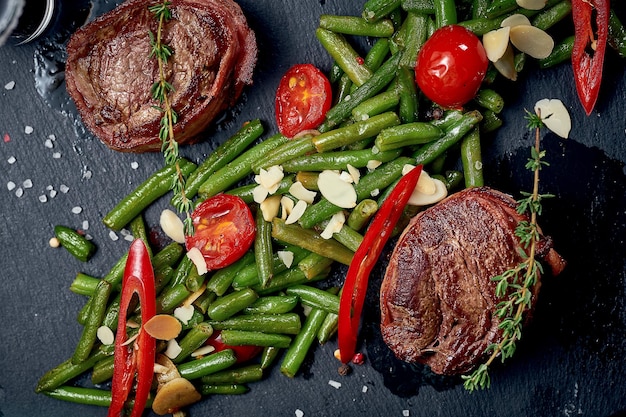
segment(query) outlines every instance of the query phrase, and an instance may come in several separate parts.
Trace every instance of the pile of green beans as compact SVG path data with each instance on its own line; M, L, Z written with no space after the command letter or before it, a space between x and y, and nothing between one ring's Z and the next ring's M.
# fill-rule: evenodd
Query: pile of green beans
M492 71L476 97L464 110L439 111L418 92L414 80L414 68L418 52L431 33L442 25L459 23L480 35L499 26L501 20L513 13L522 13L532 18L535 25L547 30L572 12L569 0L549 0L544 11L523 11L514 0L367 0L361 16L321 16L316 36L333 62L329 77L334 86L334 102L318 132L291 140L278 133L263 139L265 131L261 120L251 120L198 165L181 158L180 170L186 178L186 196L201 201L222 192L240 196L256 213L257 234L253 249L233 264L200 276L180 244L171 243L151 256L156 280L158 313L170 314L193 295L194 313L177 340L182 352L173 360L182 376L193 381L203 395L246 393L248 384L262 380L270 366L280 359L280 372L294 378L316 341L324 345L336 333L340 288L318 283L328 277L334 264L349 264L363 237L364 228L402 174L405 164L423 164L431 176L441 179L449 189L482 186L481 136L500 127L504 100L490 85L496 73ZM69 289L88 298L77 318L84 331L72 357L43 375L35 390L63 400L105 406L110 403L110 391L70 386L72 380L89 371L95 385L111 380L113 372L113 349L98 342L95 331L103 325L115 330L118 324L120 286L126 258L125 254L102 279L78 273ZM298 180L308 189L316 190L317 175L324 170L347 170L350 165L363 173L355 187L358 199L357 207L346 211L346 225L329 240L319 234L332 216L342 210L324 198L318 198L295 224L287 224L281 217L266 222L253 198L253 175L274 165L281 165L286 175L275 193L294 199L288 188ZM166 166L137 187L104 217L104 224L115 230L127 227L149 246L142 211L169 191L178 173L173 166ZM196 358L190 355L205 343L214 331L221 331L224 342L231 345L257 345L264 351L254 363L238 364L231 350ZM611 15L611 39L619 53L625 56L626 32L615 15ZM538 62L541 68L569 59L571 39L567 36L550 57ZM292 265L284 265L278 251L290 251L294 257ZM87 259L87 251L81 250L78 258ZM369 49L361 54L364 38ZM525 57L517 57L521 67ZM380 165L374 169L370 165L373 161ZM245 180L250 185L236 186Z

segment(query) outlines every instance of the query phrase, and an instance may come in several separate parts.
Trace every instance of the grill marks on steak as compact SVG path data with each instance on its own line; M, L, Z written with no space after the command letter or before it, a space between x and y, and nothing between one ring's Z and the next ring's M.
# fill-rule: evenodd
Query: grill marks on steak
M381 329L384 340L400 360L427 364L435 373L444 374L464 373L473 368L484 356L488 346L501 340L500 321L492 315L499 301L495 295L495 284L491 279L523 261L519 251L521 247L513 231L523 218L517 213L515 201L505 194L484 187L461 191L416 216L405 229L395 247L381 287L380 299L381 311ZM551 254L550 259L557 261L561 258L545 244L543 251ZM538 294L539 282L533 290L533 298Z
M129 0L80 29L73 35L67 46L66 85L83 121L92 132L110 148L121 151L160 151L159 129L162 112L153 107L160 104L151 97L151 86L158 78L158 62L151 54L149 32L156 33L158 22L148 9L149 3L144 0ZM163 41L175 51L168 63L167 78L175 90L170 96L171 103L179 117L173 129L179 144L193 143L221 111L234 104L245 86L252 83L252 76L257 57L256 38L239 6L231 0L173 0L170 7L173 18L165 24Z

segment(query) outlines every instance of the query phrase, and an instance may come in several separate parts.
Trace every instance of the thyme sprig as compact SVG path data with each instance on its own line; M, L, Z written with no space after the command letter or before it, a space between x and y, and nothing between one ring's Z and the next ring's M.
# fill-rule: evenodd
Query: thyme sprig
M185 234L192 234L193 226L190 214L192 210L192 201L185 196L185 179L180 168L180 160L178 143L175 138L174 127L178 120L178 115L171 105L170 98L170 93L174 92L174 87L167 79L166 73L168 61L174 54L174 50L168 45L163 42L163 34L165 23L172 18L172 13L170 8L171 2L167 0L163 1L148 8L158 22L157 33L149 32L151 48L150 56L158 61L158 78L151 87L151 95L161 106L154 106L163 113L160 123L159 137L162 143L161 150L167 165L175 165L177 174L176 178L172 185L174 196L172 200L175 207L180 213L185 213L184 226Z
M464 388L470 391L488 388L490 384L489 367L499 356L502 361L513 356L516 350L517 342L522 338L523 316L532 306L532 290L543 270L541 265L536 258L537 244L540 238L539 229L537 225L537 217L542 213L542 200L553 195L539 193L539 174L542 167L550 165L543 160L546 151L540 149L540 131L543 126L540 114L534 114L527 111L528 128L535 131L535 142L525 168L533 172L533 189L531 193L521 192L523 198L518 201L517 211L520 215L529 215L529 221L520 221L515 230L515 234L521 243L520 254L523 260L518 265L491 279L496 283L495 295L503 300L498 304L494 316L501 321L499 327L502 331L502 340L498 343L491 344L487 349L489 356L485 362L481 364L471 374L462 376L464 383Z

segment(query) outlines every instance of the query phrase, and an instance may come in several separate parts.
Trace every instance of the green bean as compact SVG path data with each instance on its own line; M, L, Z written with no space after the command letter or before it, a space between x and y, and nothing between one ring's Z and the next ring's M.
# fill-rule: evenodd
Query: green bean
M88 388L73 386L62 386L50 391L46 391L45 395L55 399L75 403L96 406L107 407L111 404L112 396L111 392L112 391L94 388Z
M115 331L117 327L118 323L119 314L120 308L120 301L121 293L117 293L115 297L109 304L106 312L104 317L102 321L102 325L106 326Z
M434 4L436 23L437 28L457 23L457 16L456 5L454 0L434 0Z
M296 306L298 302L298 296L280 295L276 295L274 296L266 296L258 298L254 303L244 309L242 313L251 314L281 314L291 312Z
M406 17L402 25L404 39L403 42L402 57L399 63L400 67L412 70L415 66L419 51L428 37L427 15L409 12Z
M252 173L252 165L261 158L263 158L268 152L289 140L281 134L276 134L246 151L226 165L218 170L203 183L198 190L199 195L205 199L224 191L238 182L242 180L247 176Z
M92 257L96 250L96 245L74 229L64 226L58 225L54 227L54 233L60 244L63 247L72 255L79 260L83 262L87 261Z
M307 285L294 285L286 290L287 294L292 295L296 295L301 299L302 303L312 307L319 308L325 311L333 313L338 313L339 309L339 297L332 293L318 288Z
M556 43L552 51L548 57L544 58L538 60L538 64L541 69L552 67L560 63L570 60L572 54L575 37L576 36L572 35L567 37Z
M375 37L390 37L394 32L393 23L388 19L382 19L375 22L367 21L361 17L353 16L342 16L323 14L320 16L319 27L332 32L349 35Z
M319 187L318 187L317 183L319 172L311 172L299 171L296 175L296 181L301 183L303 186L305 188L312 191L319 191Z
M358 168L366 167L370 161L375 160L383 162L387 162L396 158L401 152L397 150L378 152L371 148L351 151L339 151L318 153L295 158L287 162L282 165L285 172L315 171L332 170L346 170L348 165Z
M228 329L221 331L221 337L225 344L233 346L240 346L245 345L260 346L264 347L268 346L272 346L280 348L287 348L291 343L291 337L287 335L283 334L265 333L257 331L231 330Z
M335 92L334 103L335 105L347 99L350 95L352 90L353 84L348 74L343 73L338 82L337 87Z
M518 4L517 4L516 0L493 0L491 4L487 7L486 14L488 18L492 18L501 16L507 13L512 12L519 8Z
M171 312L182 303L185 299L191 295L191 291L189 291L184 283L180 283L180 284L169 286L157 296L157 311L160 313L167 313Z
M225 350L208 355L202 358L179 364L177 367L181 377L190 380L198 379L206 375L221 371L228 368L236 363L237 360L232 349L225 349Z
M231 317L253 303L258 297L257 293L249 288L238 291L217 298L209 307L206 314L213 320L224 320Z
M272 346L264 347L262 352L260 361L260 365L262 369L268 369L273 363L279 355L282 349Z
M368 21L377 21L389 15L393 11L400 7L401 1L399 0L367 0L363 7L362 17Z
M275 165L281 165L286 161L293 158L310 153L315 151L311 135L304 135L306 136L292 139L287 142L282 144L266 154L265 156L260 158L252 163L252 170L257 174L261 168L266 169Z
M185 283L186 279L190 272L195 266L192 260L188 256L184 256L179 263L171 280L171 285L174 286Z
M258 276L262 286L266 286L274 274L273 266L272 223L265 220L263 213L259 208L256 214L256 232L254 244L254 251Z
M238 260L230 265L216 271L207 283L207 290L212 291L219 296L224 295L241 269L248 265L253 265L255 258L255 256L253 252L248 251Z
M178 175L177 169L175 164L169 164L153 174L125 197L112 209L104 216L103 221L106 226L114 230L119 230L125 226L133 219L141 213L147 207L160 197L164 195L171 190L171 186ZM179 164L182 175L187 176L196 168L196 164L184 159L180 159Z
M462 119L458 122L445 133L444 136L437 140L424 145L414 154L416 161L413 163L420 164L427 164L435 160L440 155L456 143L477 124L482 120L482 116L480 112L474 110L464 114Z
M328 313L320 308L312 308L301 330L295 338L285 353L280 367L281 373L289 377L294 377L300 368L311 347L319 329Z
M377 135L384 128L400 124L398 116L393 112L386 112L361 121L323 133L313 138L313 144L318 152L325 152L342 147L351 143Z
M354 253L336 241L323 239L320 235L310 228L304 228L296 224L286 224L284 220L275 217L272 222L272 236L276 239L291 244L300 246L308 250L346 265L349 265Z
M332 265L333 261L332 259L323 256L316 253L310 253L309 255L298 263L298 268L304 275L305 279L312 279L322 273L326 270Z
M317 338L320 344L324 344L337 332L338 326L338 314L332 313L328 313L325 318L317 333Z
M608 42L611 47L615 49L622 58L626 58L626 29L618 17L613 9L611 9L609 20L608 37Z
M375 143L376 148L382 151L387 151L404 147L409 146L425 144L441 138L443 134L442 130L430 123L426 122L412 122L390 127L382 130L376 138Z
M232 284L231 284L234 289L238 290L260 284L257 267L253 262L244 266L237 274L234 278ZM291 252L294 254L294 263L298 262L310 253L309 251L297 246L290 245L283 250ZM283 272L289 268L284 262L277 252L273 255L272 259L274 274L278 274Z
M93 367L96 363L110 355L101 350L97 350L84 361L75 365L70 358L44 374L39 380L34 391L38 393L52 390L59 387L69 381L77 377Z
M101 280L98 278L96 278L83 273L78 272L76 276L72 282L70 286L70 290L74 293L79 295L92 296L94 293L98 284Z
M211 385L205 384L200 387L201 394L206 396L213 395L241 395L246 393L250 390L246 385L240 384L218 385Z
M266 288L258 288L257 286L253 287L259 295L264 295L276 293L290 287L290 286L313 282L321 280L327 277L330 272L330 267L320 270L318 274L310 278L300 269L290 269L282 273L275 276Z
M263 368L257 364L253 364L231 369L229 369L218 372L202 377L200 381L204 384L213 385L244 384L259 381L263 378Z
M479 128L475 127L461 140L461 157L466 188L479 187L484 185L482 164L482 158Z
M502 126L503 122L501 118L494 112L490 110L485 110L481 113L483 114L483 119L480 124L480 130L484 133L488 133L496 130Z
M220 145L213 151L207 157L189 176L185 184L185 196L188 198L194 198L203 183L218 170L222 168L234 159L263 134L264 129L260 120L256 119L243 124L243 126L232 136Z
M86 360L90 355L97 338L97 330L100 326L102 322L106 312L109 297L113 288L107 281L100 281L93 296L89 311L89 314L86 321L80 338L76 346L72 359L73 364L78 364Z
M571 14L572 8L571 1L568 0L564 0L549 8L545 8L533 17L531 21L532 25L545 31L555 25L566 17Z
M139 239L143 241L145 245L147 250L151 257L153 255L149 240L145 223L143 216L140 214L129 222L129 227L131 234L135 239Z
M485 88L479 90L474 99L479 105L496 113L500 113L504 107L504 100L502 96L494 90Z
M368 118L394 109L399 103L399 97L397 91L392 90L381 93L364 101L353 109L351 113L353 119L357 121L364 120Z
M445 172L445 177L444 177L447 188L450 190L458 188L461 184L463 180L463 175L460 171L454 170L450 170Z
M399 157L394 160L386 163L380 166L376 169L363 176L355 186L358 201L371 197L372 193L385 188L396 180L401 176L404 165L409 164L415 164L415 159L408 157ZM300 224L303 228L308 229L329 218L341 209L323 198L321 200L307 208L299 221Z
M171 267L166 265L158 269L154 269L155 281L155 289L157 294L160 294L167 286L170 282L176 271Z
M405 11L420 14L425 14L427 15L436 13L435 12L434 0L401 0L401 6Z
M375 200L366 198L359 202L355 208L351 211L346 223L351 229L358 231L362 229L372 217L378 209L378 205Z
M390 51L389 46L389 38L378 38L367 53L364 59L365 60L365 64L370 70L375 71L384 63Z
M156 253L152 258L152 264L154 269L157 270L165 266L172 266L179 262L184 252L184 249L182 245L176 242L172 242Z
M252 204L254 201L254 189L259 185L255 183L251 183L253 184L244 185L236 188L232 188L226 191L225 190L225 194L233 195L237 196L241 198L248 204ZM285 176L279 183L275 193L273 194L283 194L287 192L293 183L294 179L293 176Z
M340 34L321 28L317 28L316 32L316 36L320 43L333 59L336 62L355 85L360 86L372 76L372 71L364 65L364 61L344 37Z
M211 321L210 324L217 330L230 330L253 331L264 333L285 334L297 334L301 327L301 323L299 315L295 313L284 313L280 314L248 314L240 315L221 321Z
M180 341L179 344L181 350L177 356L171 360L176 364L188 358L192 353L203 345L213 334L213 328L209 322L202 322L193 326Z
M94 364L91 374L91 380L92 384L101 384L112 379L114 368L114 356L112 355L101 360Z
M363 240L363 236L355 230L344 224L341 229L333 234L332 238L340 243L355 253ZM326 221L322 222L323 228L327 224Z
M459 110L449 110L444 112L443 116L437 119L434 119L429 122L435 126L445 131L449 129L453 125L457 122L463 118L463 112Z
M487 17L487 10L490 3L490 0L473 0L472 3L472 19L485 18Z
M217 297L215 293L210 291L206 291L198 297L193 303L194 307L202 313L200 314L206 314L207 309L213 302Z
M398 114L402 123L411 123L417 121L419 107L418 103L417 88L415 82L414 70L402 66L398 71L396 79L396 88L399 98L399 103Z
M493 30L499 29L503 20L508 16L505 15L495 17L491 18L479 18L462 21L457 24L464 27L472 32L477 36L481 36Z
M338 125L348 118L355 107L367 99L372 97L380 92L395 78L395 74L402 54L396 54L383 63L379 69L375 71L369 79L362 85L349 95L349 99L345 99L339 102L326 113L326 120L317 128L321 132L326 132Z

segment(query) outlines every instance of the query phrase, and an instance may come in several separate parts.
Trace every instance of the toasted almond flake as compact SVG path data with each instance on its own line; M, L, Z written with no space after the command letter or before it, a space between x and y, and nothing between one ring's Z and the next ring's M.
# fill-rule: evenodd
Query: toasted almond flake
M505 77L513 81L517 80L517 71L515 67L515 61L514 52L512 46L509 44L505 53L499 60L493 63L494 66L498 71L501 74Z
M447 196L447 188L443 182L434 178L430 178L436 186L436 192L432 194L425 194L418 191L416 186L416 188L409 199L408 204L416 206L424 206L434 204L441 200Z
M354 183L354 180L348 171L342 171L340 174L340 179L345 182L350 183Z
M110 328L106 326L100 326L97 330L97 337L101 342L102 344L107 345L111 345L113 344L115 340L115 336L111 328Z
M318 175L318 185L320 192L328 201L337 206L343 208L351 208L356 207L357 195L353 185L342 180L340 176L336 171L324 170Z
M177 339L172 339L168 341L166 350L164 351L164 355L171 359L173 359L177 357L182 351L182 349L176 340Z
M168 368L165 366L155 362L153 368L153 372L156 374L164 374L168 372Z
M419 178L415 188L419 193L426 195L434 195L437 191L437 187L434 181L426 171L422 171Z
M197 269L198 275L205 275L208 271L207 266L203 256L201 252L198 248L194 247L188 251L186 256L193 262Z
M518 25L511 28L510 33L510 40L513 45L522 52L526 53L532 57L538 59L543 59L550 55L554 47L554 41L551 36L544 31L536 27L528 25Z
M563 138L568 138L571 127L571 118L566 108L560 99L542 99L537 102L534 107L535 112L540 115L541 119L546 126L546 127L559 136Z
M288 216L292 212L295 205L295 204L294 200L286 196L282 196L284 197L281 197L281 217L284 221Z
M367 169L369 170L373 170L380 166L382 163L381 161L377 160L369 160L366 165Z
M194 308L190 303L189 305L185 305L178 307L174 310L174 317L184 324L187 325L189 321L193 317L195 309Z
M256 203L261 204L267 198L269 194L269 190L263 186L259 184L253 190L253 199Z
M334 214L331 218L321 234L320 234L322 238L326 239L330 239L336 233L340 231L345 223L345 214L341 211Z
M299 200L295 205L285 221L286 224L292 224L297 222L303 214L306 209L308 205L304 200Z
M351 176L355 184L358 184L360 179L361 174L359 170L353 166L349 164L347 164L347 169Z
M142 326L134 320L133 319L129 319L126 324L126 328L127 327L131 329L138 329Z
M133 343L138 337L141 331L140 329L140 331L129 338L123 343L122 342L122 346L127 346Z
M511 28L507 26L494 30L493 30L483 35L482 41L488 58L491 62L495 62L503 56L509 44L509 35Z
M182 330L182 326L179 320L174 317L174 316L166 314L159 314L154 316L144 324L143 328L152 337L159 340L170 340L176 338Z
M270 222L273 218L277 217L280 210L280 204L282 196L278 195L274 195L268 197L260 203L260 208L263 215L264 220Z
M544 8L546 4L547 0L516 0L516 3L521 7L530 10L540 10Z
M258 183L270 191L274 188L274 192L281 180L283 179L284 175L282 167L277 165L275 165L267 169L261 168L258 177Z
M54 237L53 237L49 239L49 246L53 248L57 248L60 247L60 242L58 238Z
M503 27L507 26L511 27L519 25L531 25L531 23L529 19L525 15L517 13L509 16L504 19L501 23L501 27Z
M289 189L289 193L299 200L303 200L309 204L312 204L317 194L317 192L306 189L300 181L296 181L291 185Z
M206 345L197 349L191 353L192 358L193 357L200 357L205 356L215 351L215 347L211 345Z
M164 233L169 237L176 242L181 244L186 242L185 241L184 225L182 221L175 212L169 209L164 209L160 215L160 225Z
M206 286L207 284L206 280L205 280L199 289L190 294L183 302L182 305L185 306L189 306L193 304L206 290Z
M290 268L293 262L294 258L294 253L291 251L278 250L277 253L278 258L280 259L287 268Z

